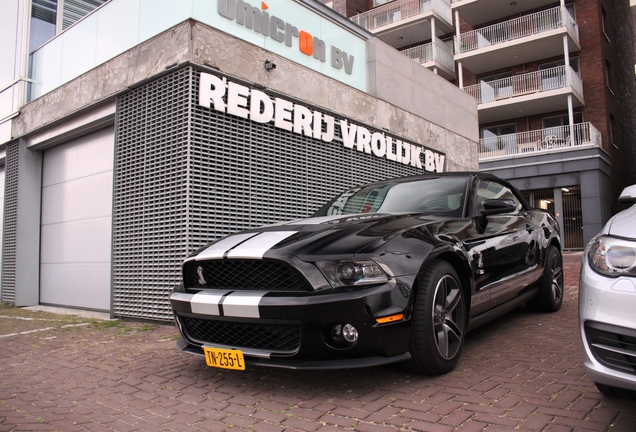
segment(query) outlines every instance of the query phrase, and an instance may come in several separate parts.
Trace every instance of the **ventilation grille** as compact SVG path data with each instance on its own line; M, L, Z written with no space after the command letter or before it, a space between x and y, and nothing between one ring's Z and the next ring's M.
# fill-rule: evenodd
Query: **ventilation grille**
M619 327L587 322L585 325L585 332L588 344L590 347L594 356L600 363L609 368L633 375L636 375L636 331Z
M184 266L184 280L186 289L190 288L209 289L258 290L276 290L307 291L311 289L304 277L292 267L284 263L264 260L213 260L209 261L202 261L190 262Z
M1 301L6 303L15 304L16 249L17 225L18 172L19 150L19 142L8 143L6 148L5 171L5 196L3 245L2 274Z
M387 178L420 173L418 169L344 148L341 142L328 143L273 127L273 123L261 124L198 105L199 71L186 67L119 97L117 109L114 203L113 216L113 310L115 315L171 320L172 316L168 299L172 287L180 284L180 264L187 255L211 241L239 230L308 216L336 194L352 186ZM339 125L336 120L336 136L340 136Z
M186 232L187 150L189 118L188 111L190 69L183 69L129 92L118 99L117 107L113 218L113 314L120 316L142 317L153 319L170 319L171 314L168 297L172 288L180 283L180 267L186 253Z
M279 353L291 353L297 351L300 345L300 325L283 325L206 320L179 316L182 327L188 338L198 344L207 344L224 345L246 349L259 349L273 351Z

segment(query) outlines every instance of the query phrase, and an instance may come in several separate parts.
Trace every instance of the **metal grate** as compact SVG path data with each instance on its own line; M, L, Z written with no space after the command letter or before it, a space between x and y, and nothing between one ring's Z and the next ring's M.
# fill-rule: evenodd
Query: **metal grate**
M191 67L186 67L118 97L117 108L113 224L113 314L118 315L170 320L172 316L168 299L173 286L180 282L180 264L187 254L218 238L243 229L308 216L336 194L351 186L387 178L420 173L418 169L345 148L341 142L328 143L273 127L273 123L262 124L198 106L199 71Z
M6 148L5 171L5 191L3 245L2 273L2 283L0 301L14 305L15 301L16 253L17 223L18 174L19 150L19 142L8 143Z
M239 348L259 349L275 351L279 353L288 353L296 351L300 345L300 325L267 324L208 320L179 316L183 328L188 338L197 343L202 344L206 343L224 345L229 345Z
M636 333L634 330L595 323L588 323L585 326L585 334L589 345L595 358L606 367L624 372L632 375L636 375Z
M583 238L583 222L581 196L581 191L579 186L573 186L562 189L563 215L563 227L564 249L583 249L585 245Z
M186 288L208 288L243 290L276 290L309 291L310 287L304 277L292 267L284 263L264 260L213 260L192 262L184 265L184 280ZM204 278L205 284L200 284L200 276ZM201 276L197 270L201 267Z

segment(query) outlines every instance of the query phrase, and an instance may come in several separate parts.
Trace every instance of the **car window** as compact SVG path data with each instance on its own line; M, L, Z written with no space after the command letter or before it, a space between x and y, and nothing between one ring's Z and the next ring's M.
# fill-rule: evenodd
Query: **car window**
M514 194L511 189L495 181L489 180L480 180L476 195L477 199L477 213L483 208L483 201L493 199L506 199L511 200L515 203L516 211L506 214L518 214L523 211L523 206L519 199Z
M466 178L440 177L407 181L396 181L366 186L349 190L337 197L315 213L314 216L324 216L369 213L423 213L440 214L445 216L462 217L464 213L466 182Z

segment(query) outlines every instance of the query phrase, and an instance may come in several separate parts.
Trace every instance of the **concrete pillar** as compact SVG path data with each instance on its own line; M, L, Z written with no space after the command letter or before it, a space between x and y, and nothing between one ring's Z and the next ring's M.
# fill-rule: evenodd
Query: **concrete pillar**
M564 242L564 236L563 229L564 225L563 214L563 208L562 191L560 187L553 189L554 203L554 207L555 217L561 229L561 241Z
M15 211L16 217L15 242L15 285L14 302L15 306L31 306L39 304L40 225L42 170L42 153L27 149L24 139L19 141L18 146L18 157L17 164L7 168L6 179L11 178L17 180L17 195L14 187L14 208L10 211ZM5 215L7 210L5 205Z
M583 220L583 239L585 245L600 231L611 213L611 200L607 193L609 189L609 177L601 171L596 170L592 171L581 171L580 176L581 201Z

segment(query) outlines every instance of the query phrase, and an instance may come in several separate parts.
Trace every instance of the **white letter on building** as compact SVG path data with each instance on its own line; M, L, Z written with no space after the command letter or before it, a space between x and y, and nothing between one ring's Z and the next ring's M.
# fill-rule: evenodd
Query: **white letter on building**
M248 87L236 83L230 82L228 86L227 113L235 115L244 118L248 118L247 102L250 91Z
M416 145L411 145L411 165L418 168L422 168L421 161L421 155L422 149L420 146Z
M325 114L324 119L327 126L326 132L322 133L321 139L325 142L332 142L334 138L335 130L335 121L334 117Z
M293 131L298 134L303 134L309 137L313 137L313 133L311 125L312 119L312 114L310 110L304 106L297 104L294 106Z
M436 154L435 155L435 160L436 172L439 173L443 172L444 170L444 165L445 157L444 155Z
M388 160L395 161L397 160L397 156L396 153L393 153L393 146L392 139L389 135L385 138L386 142L386 157Z
M225 104L222 97L225 95L226 87L225 80L211 74L201 73L200 76L199 101L199 105L210 108L214 105L214 110L225 112Z
M358 128L356 142L358 151L368 153L366 154L371 154L371 150L370 141L371 135L369 130L364 127L360 126Z
M378 157L382 157L386 154L386 150L387 146L383 135L379 132L375 132L372 136L371 141L371 148L374 155Z
M425 150L425 171L432 172L436 171L435 170L435 156L433 152L429 150Z
M263 123L268 123L273 117L274 110L272 101L267 94L259 90L251 89L250 108L250 119L256 122Z
M275 126L288 131L292 131L293 127L291 120L292 119L293 103L289 101L279 98L275 98Z
M411 148L412 146L408 143L402 143L401 158L401 162L405 165L409 165L410 161L411 153Z
M355 140L357 125L353 124L349 127L347 120L340 120L341 131L342 135L343 145L347 148L353 148Z

